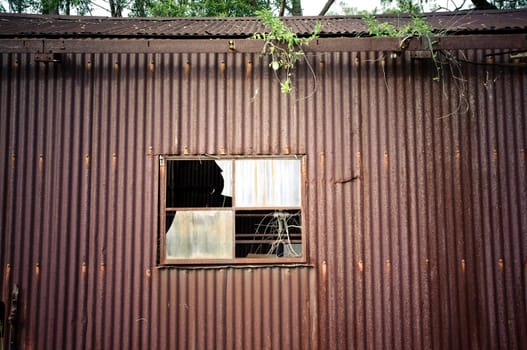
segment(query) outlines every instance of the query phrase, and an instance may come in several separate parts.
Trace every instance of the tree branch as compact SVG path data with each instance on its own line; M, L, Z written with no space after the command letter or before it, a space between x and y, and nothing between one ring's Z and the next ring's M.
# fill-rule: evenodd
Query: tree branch
M326 4L324 6L321 11L320 10L319 16L323 16L328 12L330 8L333 4L335 0L327 0Z
M498 8L494 5L485 0L471 0L473 4L477 10L483 10L496 9Z

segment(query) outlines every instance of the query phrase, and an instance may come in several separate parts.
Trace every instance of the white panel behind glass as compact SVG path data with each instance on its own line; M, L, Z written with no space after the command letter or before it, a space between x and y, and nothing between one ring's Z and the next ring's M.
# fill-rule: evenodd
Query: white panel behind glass
M236 160L235 165L235 205L238 207L267 207L271 206L282 207L300 206L301 202L301 161L296 159L255 159L251 160Z

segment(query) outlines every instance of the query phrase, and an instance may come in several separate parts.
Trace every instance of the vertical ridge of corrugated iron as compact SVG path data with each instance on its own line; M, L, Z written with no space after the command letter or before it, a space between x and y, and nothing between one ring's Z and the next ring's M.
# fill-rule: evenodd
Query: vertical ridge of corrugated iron
M35 62L33 54L0 55L0 108L4 117L0 119L0 162L2 253L4 301L14 283L22 285L20 341L24 348L110 349L114 348L285 349L381 348L402 349L485 348L522 348L526 345L525 286L527 187L525 156L527 137L525 88L527 83L524 69L459 63L461 69L434 82L435 67L429 61L404 53L397 57L388 52L352 52L308 54L308 63L299 65L292 95L283 95L266 59L256 54L67 54L59 64ZM307 154L304 224L307 229L309 267L221 267L175 269L157 267L158 154ZM504 57L486 49L456 53L470 61L500 63Z

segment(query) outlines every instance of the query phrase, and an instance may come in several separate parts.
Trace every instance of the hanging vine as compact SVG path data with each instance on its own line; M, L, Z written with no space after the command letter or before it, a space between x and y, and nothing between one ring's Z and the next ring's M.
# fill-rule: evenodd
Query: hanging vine
M318 37L321 29L321 24L317 22L312 33L309 37L300 37L284 24L279 18L275 16L268 10L255 12L257 15L270 30L268 33L254 33L253 39L259 39L264 41L264 46L262 50L262 55L266 55L270 57L269 67L272 69L280 84L281 91L289 94L292 90L292 81L293 71L297 62L301 59L305 58L305 54L302 48Z

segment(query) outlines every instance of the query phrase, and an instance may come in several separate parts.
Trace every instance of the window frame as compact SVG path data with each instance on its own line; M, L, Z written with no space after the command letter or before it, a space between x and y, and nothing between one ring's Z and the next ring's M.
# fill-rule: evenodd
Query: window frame
M252 265L269 264L273 265L294 264L302 264L307 262L307 245L305 224L306 182L306 155L265 155L243 156L218 156L160 155L158 159L159 173L159 223L157 248L160 266L195 265ZM175 161L195 160L229 160L233 161L232 178L233 203L231 207L189 208L166 208L167 198L167 161ZM232 258L168 258L166 245L167 223L167 213L179 211L199 211L197 210L226 211L232 212ZM236 213L241 211L260 210L274 210L299 210L301 219L300 231L301 243L301 257L235 257L236 241ZM234 198L235 194L235 167L236 160L266 160L264 159L281 160L300 160L300 206L278 206L248 207L236 206Z

